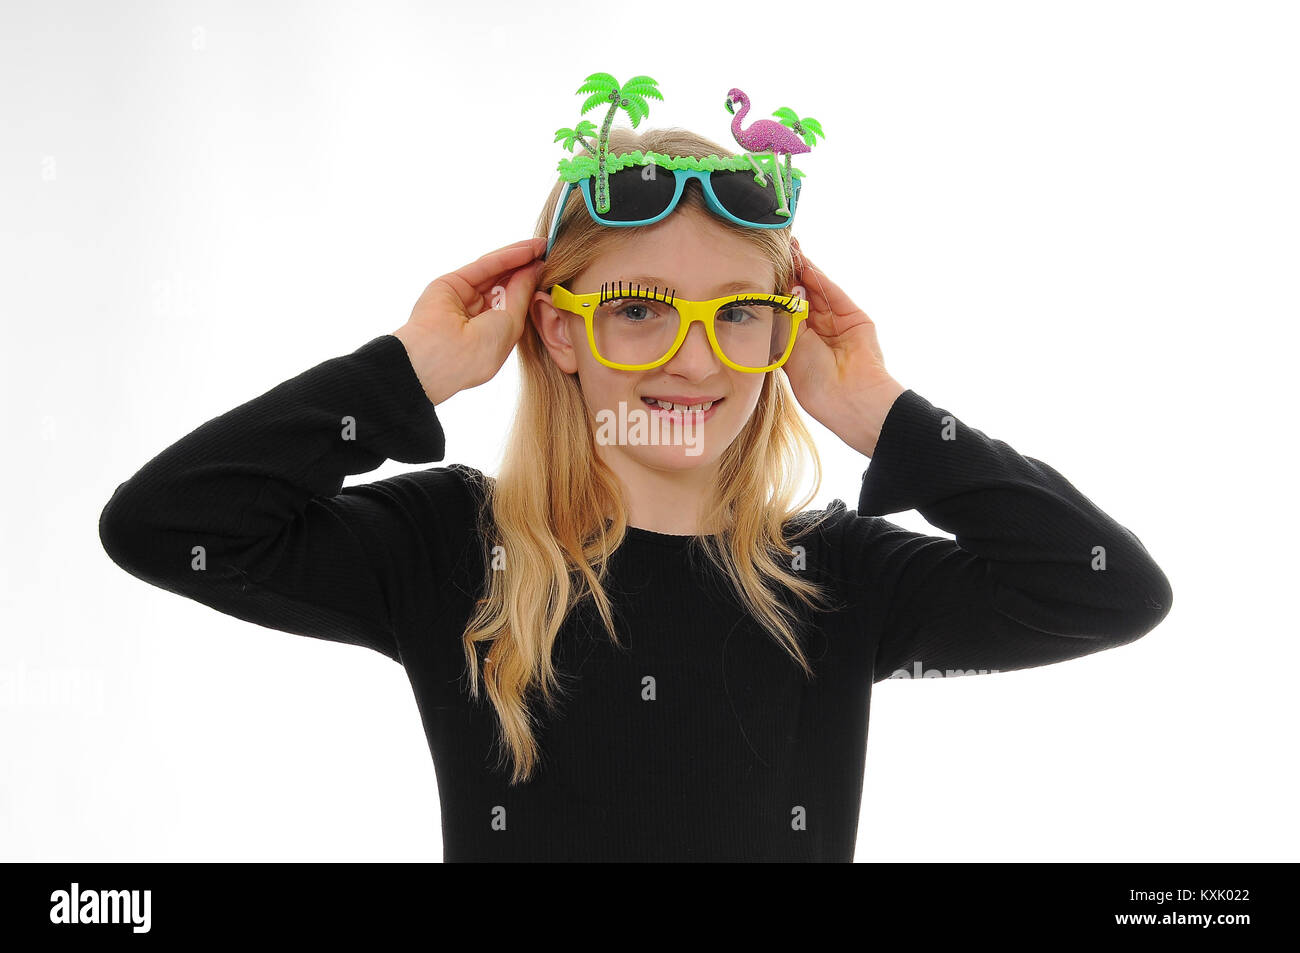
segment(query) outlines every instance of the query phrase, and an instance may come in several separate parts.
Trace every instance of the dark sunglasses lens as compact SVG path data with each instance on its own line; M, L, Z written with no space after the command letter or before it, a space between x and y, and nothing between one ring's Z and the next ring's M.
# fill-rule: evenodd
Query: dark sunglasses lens
M600 216L608 221L633 222L653 218L661 214L668 208L676 187L676 180L672 172L652 165L628 167L608 176L610 208ZM594 205L599 208L597 200L599 181L597 176L592 176L589 181Z
M766 175L766 186L758 186L752 171L742 170L738 171L715 171L710 174L710 180L715 196L726 210L741 220L755 224L783 224L789 222L791 216L778 214L779 203L775 176ZM786 209L794 209L793 196L786 196Z

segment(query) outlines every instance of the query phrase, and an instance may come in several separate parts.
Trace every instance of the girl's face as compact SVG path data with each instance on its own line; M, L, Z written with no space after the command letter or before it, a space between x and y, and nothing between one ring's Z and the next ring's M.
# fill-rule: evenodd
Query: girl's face
M538 292L532 309L533 319L552 359L564 373L577 374L600 454L621 454L638 465L659 470L685 470L713 466L747 423L757 402L765 374L736 371L726 366L712 350L703 326L694 323L680 348L667 363L647 371L625 371L604 366L590 351L583 317L554 308L548 292ZM619 282L671 290L676 297L703 301L740 291L772 292L775 277L772 264L755 253L753 246L713 221L710 214L686 207L597 258L564 287L575 293L600 291L604 282ZM663 410L653 399L689 405L712 402L712 407L702 415Z

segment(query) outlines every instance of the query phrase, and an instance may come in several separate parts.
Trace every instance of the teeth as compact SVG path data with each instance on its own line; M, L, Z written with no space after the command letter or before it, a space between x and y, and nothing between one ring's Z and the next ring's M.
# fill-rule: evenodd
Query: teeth
M709 401L694 405L689 406L678 403L677 404L660 399L648 398L662 408L670 411L691 412L706 412L711 408L714 402Z

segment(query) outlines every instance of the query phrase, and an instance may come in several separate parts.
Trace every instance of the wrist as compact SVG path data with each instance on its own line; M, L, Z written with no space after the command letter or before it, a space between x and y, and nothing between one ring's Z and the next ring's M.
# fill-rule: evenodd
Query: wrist
M405 326L390 333L402 342L417 378L428 399L435 407L448 399L462 388L446 385L447 375L437 367L438 355L421 348L419 335L410 335Z
M840 436L847 444L868 458L874 456L885 420L897 400L908 388L891 377L861 392L852 403L853 416L848 433Z

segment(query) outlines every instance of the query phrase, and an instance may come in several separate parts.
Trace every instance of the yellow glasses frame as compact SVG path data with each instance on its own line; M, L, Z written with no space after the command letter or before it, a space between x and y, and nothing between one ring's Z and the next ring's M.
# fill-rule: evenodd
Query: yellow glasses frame
M654 362L643 364L622 364L605 359L597 350L594 332L595 311L602 300L602 292L573 293L556 283L550 292L554 307L584 317L590 350L599 362L614 369L633 371L648 370L661 366L671 360L685 340L693 323L702 322L713 351L724 364L734 370L750 373L764 373L783 366L792 351L799 332L799 323L808 317L808 301L799 296L742 292L704 301L698 301L674 297L668 301L655 294L614 296L605 293L605 299L618 298L654 300L670 304L679 311L680 325L675 339L665 356ZM761 368L744 367L728 359L719 346L714 328L716 313L723 304L741 301L770 301L794 312L792 333L785 351L776 362Z

